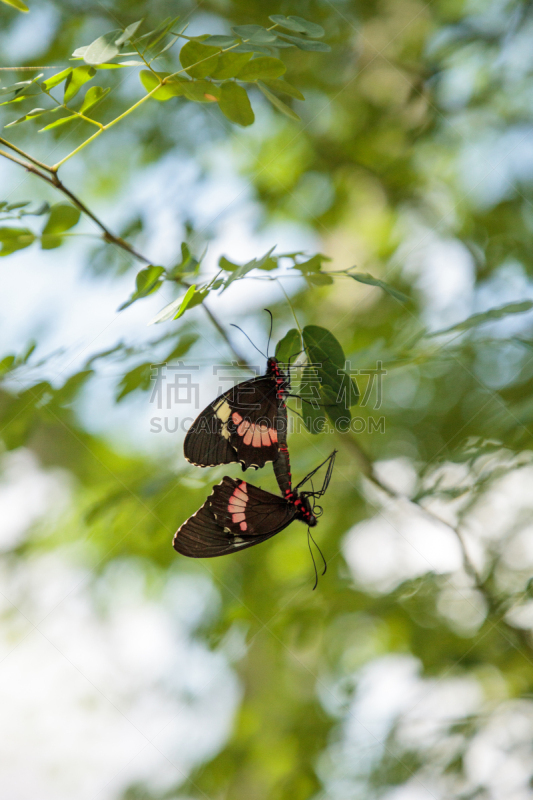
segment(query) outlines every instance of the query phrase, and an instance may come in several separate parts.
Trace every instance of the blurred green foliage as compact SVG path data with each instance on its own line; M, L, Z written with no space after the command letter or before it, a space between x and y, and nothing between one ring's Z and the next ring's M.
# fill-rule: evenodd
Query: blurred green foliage
M121 30L141 19L156 45L163 49L177 27L197 19L220 37L186 44L178 57L170 47L156 64L160 79L187 70L164 85L142 64L135 99L155 90L154 97L76 156L87 168L88 194L94 199L119 197L136 170L170 152L202 163L207 149L224 146L262 207L261 223L292 220L315 232L326 255L267 253L243 265L223 257L217 276L204 274L200 249L183 245L172 266L141 265L126 253L133 289L123 308L168 285L178 297L164 309L163 320L183 318L147 353L123 345L55 384L39 378L33 346L0 355L0 434L4 449L31 448L44 465L62 466L77 477L77 523L21 547L17 555L87 538L96 564L120 557L140 557L164 570L178 558L170 546L173 531L200 506L219 473L193 473L204 486L190 487L191 467L122 453L85 429L74 408L102 362L119 364L116 399L150 388L150 363L181 358L193 348L201 359L212 353L189 325L209 293L254 276L303 275L290 301L307 337L320 328L332 332L330 353L349 360L362 396L377 361L386 369L382 408L376 409L375 393L353 410L364 429L335 435L339 455L316 536L330 568L314 594L306 542L296 526L260 548L201 564L179 561L183 571L208 571L223 597L219 617L200 632L215 649L233 629L246 637L245 653L235 662L244 690L234 729L224 749L180 790L197 798L371 798L417 779L441 798L497 797L465 770L465 755L491 716L514 701L531 706L533 649L529 630L510 613L531 600L530 564L510 566L505 554L530 520L528 509L486 538L477 517L499 482L531 464L533 407L532 308L533 247L531 118L533 16L530 2L389 1L271 2L210 0L201 4L114 1L108 8L55 1L55 32L26 66L58 64L67 100L81 100L79 114L94 106L95 122L77 120L67 143L56 121L45 126L61 158L131 105L132 95L121 86L123 67L113 69L103 60L132 55L118 34L100 39L119 20ZM459 678L475 681L483 697L478 713L444 721L432 745L406 736L399 716L385 733L384 744L365 760L346 746L361 674L374 661L393 655L417 659L423 684ZM390 526L390 511L400 506L413 524L428 520L425 509L445 518L470 545L477 558L452 574L434 564L385 588L357 578L342 555L346 532L372 518ZM48 205L0 203L0 256L40 243L43 249L61 247L80 214L50 189ZM2 135L37 158L45 151L36 134L45 110L30 108L42 91L21 72L9 92L2 72L3 124L22 121ZM289 440L295 477L304 474L331 451L332 434L300 432ZM277 14L295 13L325 30L292 31L305 45L289 48L292 33L271 42L263 31ZM299 340L290 307L282 301L273 310L280 351L289 357ZM408 460L413 477L408 489L389 487L375 462ZM97 281L122 271L111 243L97 256L88 252ZM119 234L140 251L152 211L147 209ZM5 37L20 22L17 10L0 5L0 26ZM77 48L90 41L86 66L68 60ZM246 40L233 58L219 52L235 37ZM104 73L110 93L83 86ZM445 601L453 589L459 604L454 617ZM384 416L386 430L371 429L369 420ZM159 27L166 15L180 13L179 23Z

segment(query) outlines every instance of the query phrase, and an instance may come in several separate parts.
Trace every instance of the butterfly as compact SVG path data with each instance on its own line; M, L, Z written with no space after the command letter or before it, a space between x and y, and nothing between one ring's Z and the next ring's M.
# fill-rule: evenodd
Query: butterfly
M183 555L195 558L206 558L234 553L265 541L283 530L295 519L301 520L310 528L315 526L322 509L310 500L315 500L324 494L330 482L336 450L326 460L306 476L298 485L283 496L276 495L246 482L225 476L219 484L213 487L212 493L203 506L178 529L173 540L173 547ZM321 489L300 491L301 487L312 479L317 472L327 463L327 470Z
M196 466L205 467L234 462L241 462L243 471L250 467L261 468L268 462L275 462L281 450L286 449L287 425L287 412L285 401L289 386L289 379L282 371L276 358L271 356L267 362L267 369L264 375L240 383L214 400L196 419L188 430L184 443L184 455L189 462Z

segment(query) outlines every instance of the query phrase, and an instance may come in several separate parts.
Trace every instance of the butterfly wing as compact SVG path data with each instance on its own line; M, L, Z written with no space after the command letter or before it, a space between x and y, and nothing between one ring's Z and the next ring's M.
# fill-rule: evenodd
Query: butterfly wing
M213 557L232 553L259 544L287 527L294 518L296 512L294 507L282 498L244 482L225 477L219 485L215 486L211 495L203 506L179 528L174 537L173 546L181 554L191 557Z
M247 467L262 468L268 461L275 461L278 456L278 439L280 428L286 431L287 413L283 399L278 397L278 388L274 375L265 375L239 384L220 396L203 411L191 426L185 438L184 447L185 458L194 465L203 467L232 462L241 462L244 471Z

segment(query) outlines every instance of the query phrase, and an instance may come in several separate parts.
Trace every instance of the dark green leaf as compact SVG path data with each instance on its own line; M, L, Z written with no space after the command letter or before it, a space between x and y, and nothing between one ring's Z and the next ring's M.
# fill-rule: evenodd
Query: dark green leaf
M308 21L298 16L293 16L285 17L282 15L273 15L268 18L276 24L289 30L299 33L303 33L313 38L320 38L324 36L325 32L323 28L319 25Z
M264 82L268 88L275 92L282 93L301 101L305 100L304 95L299 90L283 80L264 80Z
M300 121L300 117L287 105L269 90L265 85L258 81L258 86L267 99L280 111L287 116L292 119L296 121Z
M218 266L222 269L229 272L233 272L240 267L238 265L229 261L225 256L221 256L218 262Z
M127 26L123 33L116 39L115 44L118 48L132 38L142 23L142 19Z
M276 38L276 34L270 31L267 31L264 27L257 25L244 25L242 26L237 26L232 28L233 32L240 38L247 40L252 44L265 45L274 42Z
M402 302L409 302L409 297L392 287L388 284L365 273L347 273L355 280L361 283L378 287L392 296L396 299Z
M320 253L318 253L306 261L299 264L295 264L293 268L299 270L304 274L317 273L322 269L323 263L331 261L332 259Z
M215 47L209 47L196 40L188 41L182 48L179 55L181 64L186 70L189 75L194 78L203 78L209 76L216 70L219 53L219 49Z
M232 52L222 53L219 57L215 70L211 75L212 78L218 80L226 80L235 77L248 62L252 58L253 52L239 53Z
M288 363L290 358L293 357L302 350L301 337L300 332L296 329L290 329L280 341L276 344L275 356L279 361L285 364Z
M120 47L116 44L117 36L121 36L121 30L116 30L107 33L97 39L85 48L83 54L79 53L87 64L94 65L100 64L112 60L120 51Z
M155 47L169 32L179 20L179 16L172 18L168 18L161 23L155 30L148 34L142 35L139 39L149 38L146 47L151 48Z
M42 82L42 87L47 91L48 91L63 82L69 75L72 71L72 68L68 68L48 78Z
M32 244L36 237L31 230L23 228L0 227L0 243L2 247L0 251L0 256L6 256L18 250L24 249Z
M293 44L300 49L305 51L324 52L331 52L331 47L325 43L293 36L285 34L279 34L279 37L284 40Z
M151 265L141 270L140 270L136 277L136 291L132 294L128 300L119 307L119 311L123 310L128 307L137 300L146 297L159 289L163 282L161 276L165 271L164 267Z
M262 56L249 61L241 70L237 76L238 80L245 81L253 81L269 79L275 79L286 72L286 66L280 59L266 56Z
M220 87L216 86L213 82L206 80L192 80L184 82L184 95L190 100L196 102L215 102L219 99L220 93Z
M310 362L327 363L344 369L345 357L342 347L334 335L326 329L318 326L310 325L303 328L303 340Z
M106 89L99 86L94 86L89 88L85 95L82 105L80 109L80 113L86 113L91 108L102 100L111 90L108 86Z
M317 370L312 367L305 367L303 371L300 385L300 389L298 393L301 398L301 414L305 425L308 431L313 434L318 434L323 430L326 420L323 395L321 391L321 382Z
M527 312L533 308L533 301L522 301L512 303L483 312L475 314L463 321L446 329L429 334L429 336L436 336L456 331L462 331L467 330L484 323L500 319L508 315Z
M2 204L6 206L4 210L8 212L11 211L18 209L23 208L29 205L31 201L18 201L20 202L16 202L8 204Z
M80 210L69 204L63 203L59 203L52 206L48 220L42 232L41 248L46 250L56 248L60 246L62 242L61 234L75 226L78 222L81 214Z
M243 43L233 49L231 52L236 53L260 53L267 56L272 56L272 48L263 46L257 44L249 43Z
M220 91L219 106L224 115L231 121L242 126L248 126L253 124L255 117L247 94L245 89L232 81L221 84Z
M232 46L236 41L236 37L227 36L223 35L212 35L214 36L209 36L202 41L206 45L211 46L219 48L224 48Z
M81 66L72 70L68 76L65 85L64 98L64 102L67 103L76 95L83 85L94 77L97 71L92 67L88 66Z
M196 334L185 334L179 337L178 342L168 354L165 360L169 362L175 359L182 358L198 340L199 336Z

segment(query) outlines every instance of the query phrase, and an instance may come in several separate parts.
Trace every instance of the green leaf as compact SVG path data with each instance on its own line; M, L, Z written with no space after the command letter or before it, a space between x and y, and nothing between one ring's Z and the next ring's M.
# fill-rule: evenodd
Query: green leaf
M24 249L32 244L36 237L31 230L23 228L0 227L0 243L2 247L0 251L0 256L6 256L18 250Z
M116 44L117 36L121 35L121 31L114 30L105 34L94 41L84 49L83 54L79 53L86 63L90 65L97 65L112 60L120 51L120 47ZM80 51L75 51L74 56Z
M244 43L234 48L233 48L231 52L236 53L260 53L267 56L272 56L272 51L271 47L262 46L257 44L249 43Z
M138 38L143 39L148 38L147 49L155 47L167 34L178 21L179 20L179 16L172 18L167 18L153 31Z
M276 38L276 33L267 30L263 27L258 25L233 26L232 30L239 38L247 40L252 44L265 45L273 43Z
M99 86L94 86L89 88L85 95L82 105L80 109L80 113L86 113L91 108L98 103L111 91L110 86L105 89Z
M152 97L160 102L164 102L174 97L180 96L184 94L185 86L189 81L176 77L153 93ZM159 85L156 75L162 79L168 76L170 73L163 72L154 74L151 70L142 70L139 74L140 80L147 92L150 92Z
M317 326L310 325L303 328L303 341L310 361L319 363L326 362L343 369L346 361L342 346L331 332L324 328Z
M293 16L285 17L282 15L273 15L268 18L275 24L298 33L302 33L306 34L312 38L320 38L324 36L325 32L323 28L319 25L308 21L298 16Z
M233 281L243 278L248 273L254 269L263 268L265 264L268 264L270 258L275 246L274 246L262 257L259 259L254 259L238 267L234 270L232 270L230 275L226 280L224 290L228 288ZM231 262L226 262L227 264L231 264Z
M77 118L77 115L69 115L71 116L64 117L44 127L38 131L40 133L60 126Z
M266 56L261 56L248 62L237 75L238 80L245 81L254 81L268 79L275 79L286 72L286 66L280 59Z
M115 41L115 45L118 47L125 43L133 37L137 30L140 26L144 20L140 20L135 22L126 27L123 32Z
M20 201L9 204L5 203L1 204L4 206L4 211L8 212L22 208L23 208L29 205L31 201Z
M297 88L282 80L269 79L264 81L268 88L275 92L282 93L301 101L305 100L304 96Z
M216 102L220 96L220 87L216 86L213 82L206 80L193 80L189 81L185 81L183 87L185 96L190 100L196 102Z
M15 360L16 360L14 355L9 355L0 360L0 375L3 375L10 371L15 366Z
M288 331L282 339L277 342L275 353L275 357L284 364L289 363L289 359L302 350L301 337L300 332L296 329L293 328Z
M300 270L303 274L318 273L322 269L323 263L331 261L332 259L320 253L318 253L306 261L294 265L293 269Z
M54 249L60 246L62 242L61 234L75 226L79 222L81 211L70 204L64 203L59 203L52 206L48 220L42 232L41 248L45 250Z
M69 76L72 71L72 68L68 68L54 75L42 82L42 88L48 91L61 83Z
M269 90L265 85L260 82L257 83L259 88L265 96L277 109L290 118L296 121L300 121L300 117L287 105Z
M29 112L25 115L10 123L4 126L8 128L21 123L30 119L40 116L48 111L47 109L37 108Z
M84 84L90 80L96 75L96 71L93 67L87 66L82 66L73 69L67 78L65 85L64 98L64 102L67 103L75 96Z
M182 358L200 338L197 334L184 334L179 338L178 342L168 354L165 360L168 362L177 359Z
M221 256L218 262L218 266L222 269L229 272L233 272L240 267L238 265L229 261L225 256Z
M219 105L222 112L229 120L242 126L248 126L254 123L255 117L246 90L233 81L229 81L222 84L220 88L220 92Z
M138 389L142 390L146 390L150 387L152 372L152 363L146 362L131 370L123 376L118 386L119 391L116 397L116 402L119 402L130 393Z
M213 35L203 39L203 44L219 48L224 48L232 46L236 41L236 37L229 36L223 35Z
M22 12L28 12L29 9L22 0L0 0L1 2L14 8Z
M378 287L389 294L393 297L401 302L409 302L409 297L392 287L388 284L365 273L346 273L355 280L361 283Z
M165 267L151 265L146 268L140 270L136 277L136 291L132 294L128 300L119 307L119 311L123 310L139 299L146 297L159 289L163 282L161 276L165 271Z
M428 337L432 337L456 331L464 331L485 323L500 319L508 315L527 312L533 308L533 301L523 301L512 303L483 312L475 314L463 321L446 329L429 334Z
M302 398L301 413L304 423L308 431L313 434L318 434L323 430L326 420L323 398L320 379L317 370L312 367L305 367L302 373L299 395Z
M166 306L148 323L149 325L158 323L169 320L173 318L177 318L175 315L181 316L187 308L196 291L196 285L192 284L184 295L179 297Z
M325 43L293 36L285 34L279 34L279 37L284 40L293 44L300 49L305 51L324 52L331 52L331 47Z
M187 74L194 78L203 78L209 76L216 70L219 54L219 49L215 47L209 47L196 40L191 40L184 45L181 50L179 56L181 65L186 68Z
M217 62L216 69L212 72L211 77L216 80L226 80L237 76L243 67L249 62L253 55L253 51L244 53L241 52L237 53L233 52L222 53Z

